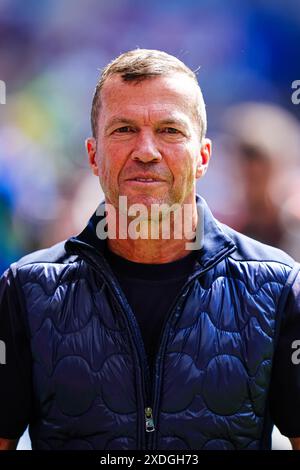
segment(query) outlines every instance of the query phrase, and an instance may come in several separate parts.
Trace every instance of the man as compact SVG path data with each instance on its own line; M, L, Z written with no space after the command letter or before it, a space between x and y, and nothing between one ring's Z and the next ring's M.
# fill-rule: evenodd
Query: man
M204 102L194 73L176 58L163 52L150 50L133 50L120 56L105 68L95 91L92 108L92 136L86 143L91 169L99 178L106 197L81 234L47 249L28 255L8 269L1 279L0 337L6 344L6 363L1 365L0 416L1 448L13 448L29 422L33 449L173 449L269 449L273 421L290 438L295 449L300 448L299 409L299 369L295 347L299 334L300 267L284 252L261 244L234 231L215 220L205 202L195 191L195 181L206 173L211 153L211 142L206 137L206 118ZM182 225L187 210L190 225L179 233ZM157 214L150 211L157 206L164 208ZM142 213L136 225L137 206ZM164 223L170 221L168 234ZM197 237L203 228L203 239Z

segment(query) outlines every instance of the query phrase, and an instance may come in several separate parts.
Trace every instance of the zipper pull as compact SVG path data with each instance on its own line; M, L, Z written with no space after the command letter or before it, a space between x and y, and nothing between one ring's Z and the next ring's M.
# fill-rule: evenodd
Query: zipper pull
M146 407L145 410L145 416L146 432L151 432L155 431L154 423L153 421L152 408L150 407Z

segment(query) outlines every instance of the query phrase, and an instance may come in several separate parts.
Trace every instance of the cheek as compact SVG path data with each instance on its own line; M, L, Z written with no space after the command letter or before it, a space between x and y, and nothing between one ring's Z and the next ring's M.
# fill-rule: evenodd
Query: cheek
M113 146L103 146L99 151L98 163L99 171L99 175L102 180L107 181L116 181L123 165L121 156L117 149L114 149Z
M189 150L187 160L187 168L190 178L194 179L196 178L197 166L199 159L200 149L198 145L192 145L190 149Z
M196 159L194 153L186 149L175 156L174 161L174 171L176 174L176 176L182 180L190 180L195 178L196 170Z

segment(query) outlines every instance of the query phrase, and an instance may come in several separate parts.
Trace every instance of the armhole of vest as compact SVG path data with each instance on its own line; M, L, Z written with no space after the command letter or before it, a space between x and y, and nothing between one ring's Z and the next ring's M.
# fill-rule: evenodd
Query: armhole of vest
M279 337L281 327L282 319L288 296L290 292L292 286L300 270L300 263L295 263L288 276L285 284L282 290L278 305L274 336L274 343L272 363L273 361L274 355ZM274 424L271 418L270 412L268 407L268 403L266 404L263 427L262 435L260 441L260 450L272 450L272 432ZM267 402L268 402L270 386L269 382L267 393Z
M277 345L278 340L280 332L284 311L289 294L292 287L297 276L300 271L300 263L296 262L290 272L288 276L287 280L282 290L278 305L276 322L274 336L274 352Z
M28 313L26 308L26 304L22 287L21 288L20 282L18 276L18 270L16 265L11 265L12 280L15 290L17 297L17 301L21 311L20 314L24 325L27 338L30 343L30 341L31 337L29 325Z

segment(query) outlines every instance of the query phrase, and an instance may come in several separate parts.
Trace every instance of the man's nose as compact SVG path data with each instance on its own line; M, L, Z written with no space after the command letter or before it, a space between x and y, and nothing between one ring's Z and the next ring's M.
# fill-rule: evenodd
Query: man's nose
M134 150L133 150L131 155L133 160L137 160L144 163L156 161L158 162L162 159L162 155L157 147L154 136L150 132L146 132L140 131L136 138Z

